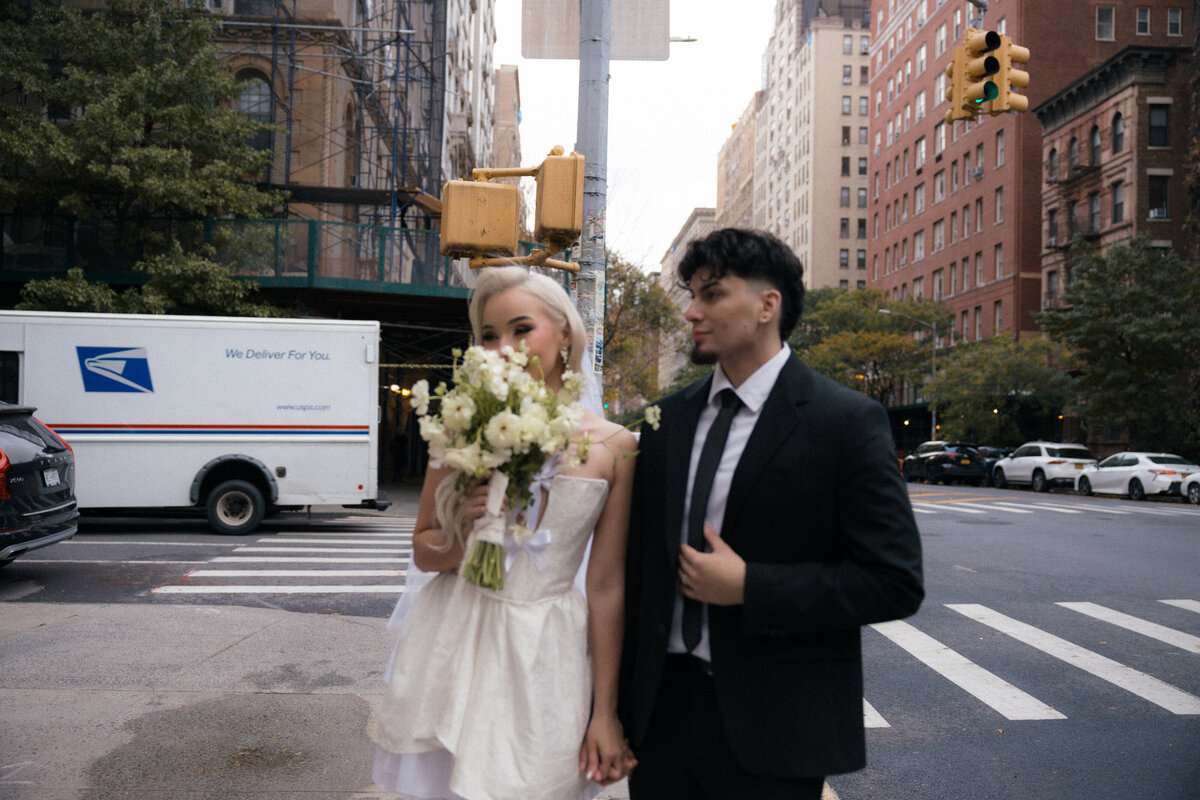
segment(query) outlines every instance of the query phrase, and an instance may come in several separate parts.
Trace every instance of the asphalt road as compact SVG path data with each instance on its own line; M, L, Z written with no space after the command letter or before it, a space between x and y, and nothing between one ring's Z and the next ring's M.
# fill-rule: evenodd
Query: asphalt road
M951 800L1018 798L1195 800L1200 794L1200 514L1200 508L1175 501L1133 502L1121 499L914 484L910 488L924 542L927 599L920 613L908 620L864 629L869 768L828 781L842 800L936 798ZM0 601L241 605L310 613L386 617L401 591L411 548L411 516L333 513L281 516L246 538L209 534L201 520L87 519L75 540L30 554L0 572Z

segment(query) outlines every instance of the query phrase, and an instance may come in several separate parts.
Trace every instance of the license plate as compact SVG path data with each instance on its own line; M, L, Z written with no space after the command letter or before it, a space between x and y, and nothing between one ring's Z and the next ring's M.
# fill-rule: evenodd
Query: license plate
M1080 464L1076 463L1078 464L1074 464L1074 468L1078 470L1084 469L1083 468L1084 464Z
M60 476L58 470L55 468L49 468L44 470L43 474L46 486L49 487L57 487L60 483Z
M969 466L971 463L970 459L962 459L961 461L960 459L960 464L965 466Z

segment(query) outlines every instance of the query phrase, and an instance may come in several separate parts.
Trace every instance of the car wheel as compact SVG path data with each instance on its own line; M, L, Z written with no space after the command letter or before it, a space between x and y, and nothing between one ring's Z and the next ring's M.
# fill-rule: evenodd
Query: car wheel
M258 527L265 515L266 505L260 491L251 483L239 480L232 480L221 483L209 494L206 504L207 516L210 526L220 533L227 534L248 534Z
M1139 501L1144 500L1146 496L1144 488L1139 479L1134 478L1130 482L1128 488L1128 495L1131 500Z
M1080 477L1078 483L1078 493L1082 495L1088 496L1092 495L1092 487L1090 481L1087 477Z
M1188 487L1187 496L1187 500L1193 504L1200 505L1200 482L1194 482Z
M1033 472L1031 488L1036 492L1045 492L1049 489L1044 473L1040 470Z
M1006 478L1002 469L996 468L993 474L993 482L996 488L1003 489L1007 487L1008 483Z

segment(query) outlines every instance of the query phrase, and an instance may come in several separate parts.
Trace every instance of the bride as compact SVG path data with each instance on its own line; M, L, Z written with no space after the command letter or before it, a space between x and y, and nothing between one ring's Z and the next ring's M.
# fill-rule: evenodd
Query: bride
M485 800L565 800L594 797L602 787L624 777L633 766L616 713L617 680L623 631L624 560L636 439L631 432L588 411L574 441L587 434L593 442L582 465L566 473L549 461L536 485L530 525L539 535L526 547L505 544L512 561L502 590L484 589L457 576L472 523L484 514L488 486L482 482L464 494L447 491L457 475L446 467L430 467L425 478L413 540L413 561L421 570L438 574L417 593L401 626L377 729L379 746L372 775L377 784L410 798ZM553 280L518 267L492 267L480 274L468 311L477 343L491 349L524 344L541 365L529 367L552 388L560 388L563 369L579 372L586 339L582 322L565 291ZM573 581L592 539L586 571L586 600Z

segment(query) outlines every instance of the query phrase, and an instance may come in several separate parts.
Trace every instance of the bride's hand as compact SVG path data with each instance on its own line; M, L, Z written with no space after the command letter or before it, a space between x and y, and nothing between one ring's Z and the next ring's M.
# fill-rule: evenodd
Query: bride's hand
M464 535L469 534L473 527L475 521L484 516L487 512L486 506L489 493L489 485L487 477L476 482L467 492L464 497L463 511ZM507 505L506 499L503 505Z
M627 776L637 763L628 747L619 721L613 716L603 715L594 717L589 724L581 750L579 767L581 772L594 782L602 786L607 786Z

